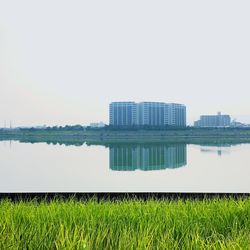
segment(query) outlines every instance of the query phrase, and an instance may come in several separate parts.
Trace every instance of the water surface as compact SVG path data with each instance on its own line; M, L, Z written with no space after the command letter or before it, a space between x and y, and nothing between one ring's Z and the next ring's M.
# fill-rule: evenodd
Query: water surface
M244 144L232 145L228 144L216 145L198 145L178 143L170 144L162 142L154 143L110 143L106 145L73 145L65 145L41 143L23 143L15 141L0 141L0 193L11 192L177 192L242 193L250 193L250 144Z

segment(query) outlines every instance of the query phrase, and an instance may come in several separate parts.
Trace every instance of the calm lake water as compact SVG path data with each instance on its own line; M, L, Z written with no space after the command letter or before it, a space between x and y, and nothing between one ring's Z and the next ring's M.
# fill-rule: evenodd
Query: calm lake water
M156 143L117 143L104 146L100 145L89 146L85 144L78 146L41 143L22 143L15 141L0 141L0 193L11 192L185 192L250 193L250 144L227 145L204 145Z

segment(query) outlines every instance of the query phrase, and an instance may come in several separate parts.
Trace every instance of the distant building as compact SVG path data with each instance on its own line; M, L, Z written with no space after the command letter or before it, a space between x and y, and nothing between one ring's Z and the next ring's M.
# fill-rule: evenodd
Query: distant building
M239 128L246 128L250 127L250 125L249 124L245 124L241 122L239 122L235 120L232 121L230 126L232 127Z
M171 103L169 103L165 105L165 122L163 122L167 125L174 126L178 126L182 127L186 126L186 106L181 104Z
M109 117L110 125L117 126L132 126L137 124L137 106L135 102L112 102L109 106Z
M90 127L95 128L100 128L105 127L105 123L101 122L96 122L98 123L90 123Z
M138 109L137 107L138 116L139 120L137 124L139 125L158 126L164 126L165 124L165 103L159 102L142 102L137 104Z
M109 118L111 126L135 126L133 125L142 126L178 126L182 127L186 126L186 109L185 105L172 103L154 102L142 102L138 103L132 102L112 102L109 107Z
M217 115L202 115L200 116L200 120L194 122L194 126L197 127L229 127L231 123L231 119L229 115L222 115L219 111Z

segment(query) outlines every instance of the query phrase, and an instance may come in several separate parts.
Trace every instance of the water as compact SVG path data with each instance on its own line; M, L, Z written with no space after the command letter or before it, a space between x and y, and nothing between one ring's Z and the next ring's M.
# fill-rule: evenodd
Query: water
M65 145L41 143L22 143L15 141L0 141L0 193L11 192L133 192L184 192L235 193L250 193L250 144L244 144L232 145L228 144L216 145L171 144L165 143L111 143L104 146L100 145Z

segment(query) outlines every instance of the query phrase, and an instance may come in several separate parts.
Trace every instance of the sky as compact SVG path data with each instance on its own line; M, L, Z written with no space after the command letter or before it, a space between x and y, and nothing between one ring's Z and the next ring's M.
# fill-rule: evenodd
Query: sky
M113 101L157 101L181 103L186 105L188 124L192 124L202 114L214 114L219 111L228 114L239 121L250 123L250 1L213 0L209 1L192 0L162 1L133 0L119 1L45 0L41 1L27 0L0 0L0 128L11 121L13 126L84 124L101 121L108 123L108 104Z

